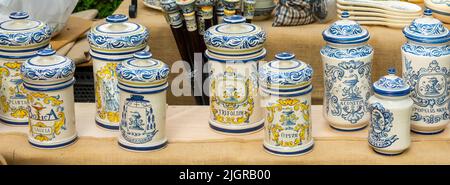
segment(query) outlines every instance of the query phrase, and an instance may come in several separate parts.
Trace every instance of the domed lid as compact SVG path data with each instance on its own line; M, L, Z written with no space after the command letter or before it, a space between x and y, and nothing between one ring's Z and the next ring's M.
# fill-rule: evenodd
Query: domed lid
M434 44L443 43L450 41L450 34L449 30L445 27L441 21L432 17L432 10L427 9L424 11L424 15L420 18L416 18L411 24L403 29L403 32L406 38L413 41L424 43Z
M75 66L74 62L70 59L66 57L57 54L53 49L49 48L45 48L37 52L37 56L27 60L21 67L21 73L25 82L25 83L42 85L49 84L55 84L67 81L73 78L73 75L75 71Z
M88 39L92 50L99 52L110 53L131 52L141 50L147 46L147 39L149 36L149 32L146 27L136 23L128 22L128 16L121 14L114 14L116 15L111 15L106 18L106 22L92 28L88 35Z
M396 71L393 67L388 70L388 75L382 77L377 81L373 84L374 92L377 94L385 96L404 96L409 94L411 90L410 86L401 78L395 75Z
M51 27L45 23L40 21L29 19L29 15L25 12L12 12L9 16L9 20L4 21L0 23L0 48L4 50L17 50L38 48L45 47L49 42L51 37L52 31Z
M263 88L270 89L293 89L300 90L310 85L312 80L313 70L311 66L299 60L295 59L295 55L291 53L286 52L282 52L275 55L276 59L265 64L261 67L259 71L260 79L260 84Z
M166 83L169 73L169 68L166 64L161 61L152 58L152 54L150 52L142 51L134 54L134 58L120 63L117 67L117 71L119 83L131 86L139 87L158 86Z
M209 51L222 54L245 55L251 53L257 52L262 50L264 43L266 39L266 33L261 27L251 24L245 22L245 18L240 15L232 15L224 18L224 23L210 27L205 33L204 36L205 43Z
M339 20L335 22L329 27L325 30L324 30L322 34L325 41L338 44L355 44L365 42L369 40L370 36L369 32L364 28L362 27L355 21L348 19L350 15L347 11L344 11L341 16L342 20Z

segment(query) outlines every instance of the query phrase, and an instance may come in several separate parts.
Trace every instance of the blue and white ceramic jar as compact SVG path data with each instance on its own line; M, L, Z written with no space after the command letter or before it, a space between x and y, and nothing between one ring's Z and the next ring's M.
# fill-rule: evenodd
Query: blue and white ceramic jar
M378 153L388 155L397 155L409 148L411 142L410 133L410 120L413 102L409 96L411 89L409 85L401 78L395 75L395 69L389 69L389 74L381 78L373 84L374 94L376 94L369 99L370 123L368 141L371 147Z
M369 119L369 113L367 107L367 102L371 95L371 74L373 53L373 49L367 42L370 37L369 32L354 21L348 19L349 15L348 12L342 12L342 19L334 23L327 29L323 33L324 40L327 41L327 45L321 49L321 53L324 70L324 81L325 85L324 92L324 107L323 112L324 116L333 128L340 130L347 131L359 130L367 126Z
M12 12L9 17L11 19L0 22L0 119L2 123L13 125L28 125L28 117L26 93L23 86L23 81L20 75L20 68L22 63L28 59L34 57L37 51L48 46L51 37L52 31L50 26L43 22L31 19L28 18L28 14L24 12Z
M75 81L73 76L75 71L75 65L73 61L66 57L55 54L54 50L47 48L37 52L37 56L25 61L20 70L24 81L24 86L27 92L28 102L29 131L28 138L30 144L39 148L58 148L66 146L75 142L77 135L75 123L74 98L74 90L73 85Z
M167 140L165 127L166 119L166 90L168 86L167 78L169 74L169 67L164 63L158 60L151 58L153 56L148 52L136 52L133 59L131 59L123 62L117 66L118 81L118 86L120 90L120 109L121 119L119 128L120 132L118 142L121 147L127 150L136 151L149 151L161 149L166 146Z
M304 154L312 150L314 143L312 135L311 104L311 97L312 87L311 83L313 70L311 66L299 60L295 59L295 54L284 52L276 55L276 59L265 64L259 69L259 82L262 98L261 102L265 112L264 147L267 151L276 155L299 155Z
M450 51L450 31L439 21L431 16L431 10L427 9L422 18L415 19L409 26L404 28L403 32L408 41L402 46L403 72L403 77L412 88L411 96L414 102L411 126L412 131L419 133L428 134L438 133L444 130L450 121Z
M253 132L259 130L263 127L264 120L258 94L258 72L257 68L258 62L265 57L266 51L263 46L266 39L266 32L258 26L251 24L245 22L245 17L238 15L234 15L224 18L224 23L209 28L204 34L204 38L207 48L205 54L209 60L211 69L210 74L210 116L209 123L211 128L217 131L224 133L237 134Z
M128 17L121 14L117 14L106 17L106 22L96 26L91 29L88 38L91 48L90 53L93 63L96 105L96 124L103 128L111 130L118 130L120 117L119 112L119 90L117 87L117 75L115 69L120 62L133 58L133 53L144 50L148 52L147 40L149 36L149 32L145 26L139 24L128 22Z

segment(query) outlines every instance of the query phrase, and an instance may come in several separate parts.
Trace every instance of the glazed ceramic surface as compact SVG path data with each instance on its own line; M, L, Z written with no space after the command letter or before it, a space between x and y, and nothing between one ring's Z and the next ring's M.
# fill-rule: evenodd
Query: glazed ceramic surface
M367 125L369 119L369 115L367 107L367 101L371 95L371 73L373 52L373 48L367 44L370 36L367 30L363 28L356 22L348 19L348 13L343 14L344 19L336 22L323 32L323 38L327 41L327 45L321 49L321 53L324 69L325 92L324 97L324 108L323 112L325 117L332 127L341 130L355 130L363 128Z
M450 1L446 0L425 0L425 7L431 9L433 12L433 17L434 17L444 22L449 24L450 22Z
M22 12L14 12L10 14L10 19L0 23L0 118L1 122L12 125L28 125L28 120L27 101L22 79L20 75L20 68L22 63L28 59L36 55L35 52L43 48L47 47L53 30L46 24L40 21L29 19L28 13Z
M258 95L258 79L257 62L265 57L266 51L263 46L266 39L266 33L258 26L251 24L245 23L245 18L239 15L235 15L224 18L225 23L211 27L205 32L204 39L208 49L205 53L208 58L211 65L210 80L210 108L211 112L209 121L211 128L220 132L233 134L253 132L263 128L263 118L262 109L260 106L260 98Z
M40 148L58 148L66 146L74 142L77 137L75 122L73 85L75 81L73 75L75 71L75 65L72 60L63 56L57 55L55 51L51 49L43 49L38 52L36 57L30 59L25 62L20 69L24 82L24 86L27 92L28 99L29 121L29 128L28 140L34 146Z
M96 122L100 127L112 130L119 130L119 90L117 87L117 81L116 66L121 62L132 58L135 52L143 50L148 50L147 41L150 32L143 26L135 23L127 22L128 18L124 15L118 14L109 16L106 18L106 22L93 27L88 35L89 44L91 48L90 53L92 57L93 63L95 90L96 106L97 110L96 117Z
M259 71L259 75L262 99L262 106L265 110L264 144L264 148L271 153L278 155L300 155L309 152L313 147L311 109L311 95L312 87L311 82L313 71L310 65L296 59L294 54L284 52L276 55L276 60L268 62L261 67Z
M123 62L117 66L118 80L119 78L118 86L120 90L120 113L121 117L119 130L120 131L118 144L125 149L135 151L148 151L160 149L167 145L167 141L165 128L166 118L166 90L168 86L167 79L169 72L169 67L164 63L158 60L151 58L151 53L147 52L137 52L132 59Z
M408 40L402 47L403 71L403 76L412 88L411 96L414 102L411 126L412 130L419 133L427 134L440 133L448 124L450 119L449 110L450 102L449 98L450 66L450 33L448 29L444 27L440 21L431 16L431 10L426 10L424 17L414 20L410 26L404 28L403 32Z
M411 142L410 133L410 119L413 102L409 95L411 88L403 79L395 75L395 69L390 69L389 74L383 77L373 84L375 95L369 99L370 123L368 142L375 151L382 154L391 155L400 154L409 147Z

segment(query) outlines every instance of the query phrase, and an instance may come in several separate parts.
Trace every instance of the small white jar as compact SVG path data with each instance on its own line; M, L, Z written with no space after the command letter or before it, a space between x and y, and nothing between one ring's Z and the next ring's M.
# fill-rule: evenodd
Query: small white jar
M66 57L55 54L54 50L47 48L37 52L37 56L26 61L22 66L20 71L24 81L24 86L27 91L29 116L29 130L28 139L30 144L35 147L47 149L64 147L75 142L77 138L75 122L74 99L74 94L73 85L75 81L73 76L75 71L75 65L73 61Z
M96 105L96 124L102 128L110 130L118 130L120 117L119 112L119 90L117 87L117 80L116 67L121 62L133 58L133 53L144 50L144 51L148 51L147 40L149 36L149 32L145 26L136 23L128 22L128 17L121 14L116 14L107 17L106 22L93 27L88 34L88 39L90 46L90 54L92 57L93 65Z
M167 140L165 127L166 123L166 90L168 86L167 78L170 71L168 66L164 63L158 60L151 58L151 53L147 52L138 52L134 54L134 58L123 62L117 66L118 80L118 87L120 90L120 109L121 119L119 129L120 133L118 139L119 146L127 150L136 151L149 151L161 149L167 145Z
M314 143L312 135L311 104L311 95L312 87L311 83L313 70L311 66L301 61L296 59L294 54L285 52L275 55L276 59L265 64L259 69L259 79L262 98L262 106L265 110L264 149L269 152L276 155L284 155L288 156L295 155L301 155L309 152L312 150Z
M367 43L370 37L369 32L354 21L348 19L350 13L342 12L342 20L337 21L324 31L322 35L327 44L320 50L322 59L324 72L324 93L323 112L324 116L332 128L343 131L353 131L363 129L368 125L369 119L369 115L367 107L367 102L372 94L371 84L373 48Z
M433 18L431 10L426 9L423 17L415 19L410 25L404 28L403 32L408 41L402 46L403 72L403 77L412 88L411 97L414 101L411 126L412 131L421 134L436 134L442 132L450 122L450 31L437 19Z
M11 19L0 22L0 121L6 124L15 126L20 125L28 125L28 117L26 93L23 85L23 81L20 74L20 68L23 62L30 58L36 56L36 52L41 49L48 47L52 32L51 27L46 23L28 18L30 16L25 12L12 12L9 17Z
M375 95L369 99L370 123L368 142L375 152L385 155L396 155L400 154L408 148L409 148L411 142L410 133L410 120L413 102L409 96L411 89L402 78L395 75L395 69L391 68L388 72L389 75L383 77L373 84Z

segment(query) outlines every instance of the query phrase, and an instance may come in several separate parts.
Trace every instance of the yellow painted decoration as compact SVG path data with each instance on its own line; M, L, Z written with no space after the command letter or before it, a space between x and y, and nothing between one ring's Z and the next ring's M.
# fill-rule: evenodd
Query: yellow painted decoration
M107 119L109 122L118 123L120 118L119 116L119 112L110 112L105 110L102 101L101 87L101 83L104 79L109 80L107 79L112 79L117 77L115 72L117 65L117 63L107 63L106 65L96 72L96 78L97 78L95 86L95 90L96 102L97 112L98 116L102 119Z

